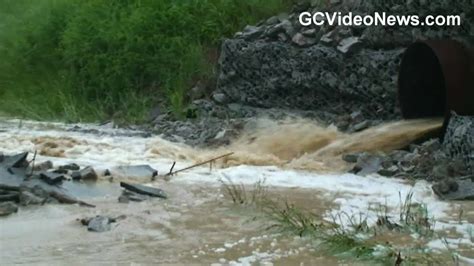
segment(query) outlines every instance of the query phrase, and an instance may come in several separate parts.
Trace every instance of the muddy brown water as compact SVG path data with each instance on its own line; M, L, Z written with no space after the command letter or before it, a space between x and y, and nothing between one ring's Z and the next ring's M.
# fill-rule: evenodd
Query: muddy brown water
M184 173L169 182L160 179L152 184L165 190L171 196L166 200L156 199L139 203L119 204L117 199L121 191L117 182L123 180L144 183L150 182L117 177L112 183L105 178L94 185L65 185L68 189L85 201L94 204L97 208L85 208L74 205L51 205L21 208L17 214L0 219L0 248L2 264L124 264L186 264L301 265L366 265L351 258L334 257L318 248L310 240L266 229L273 224L252 206L237 206L231 203L218 183L208 181L218 179L217 170L211 171L204 167L188 174ZM85 166L92 165L99 171L115 165L150 164L162 172L167 170L173 161L177 161L177 169L231 151L236 153L217 164L217 168L227 168L231 171L242 171L242 175L259 174L270 177L266 186L272 198L291 202L300 208L322 215L341 208L341 204L357 204L357 201L343 201L356 198L362 201L374 191L364 193L344 192L348 180L341 177L341 183L333 180L335 186L340 186L342 191L324 189L327 185L309 188L297 180L275 183L271 174L290 169L305 170L300 176L314 175L317 180L317 173L339 173L350 167L339 159L345 152L390 150L402 147L426 133L439 128L442 123L438 119L394 122L351 135L338 132L334 128L322 127L306 121L291 121L281 122L265 121L245 134L228 147L212 150L195 149L179 144L170 143L158 137L147 138L115 136L112 129L100 135L69 132L66 125L54 124L23 123L17 127L18 121L0 122L0 151L8 153L39 150L38 161L51 159L56 165L73 161ZM109 216L127 215L126 219L119 221L110 232L90 233L77 220L101 214ZM459 223L474 224L474 207L468 202L452 203L452 210L440 221L447 224ZM388 235L380 235L378 240L402 247L413 245L414 241L410 235ZM451 246L459 253L468 257L474 257L470 242ZM442 232L447 237L463 239L463 226L457 231ZM272 169L246 171L248 165L279 167ZM186 177L203 173L207 174L195 176L192 183ZM449 263L451 257L443 255L442 260ZM291 176L298 179L298 171ZM458 218L461 208L464 214Z
M349 258L332 256L316 248L313 242L307 239L279 232L268 228L273 222L264 217L259 210L251 206L233 205L220 186L206 185L187 187L180 184L160 183L160 187L166 190L171 196L168 200L155 199L139 203L118 204L119 189L112 189L104 184L103 196L85 196L81 198L98 206L94 208L86 208L73 205L47 205L40 208L22 208L18 214L0 220L0 225L2 264L33 264L37 265L66 264L76 265L89 263L130 265L149 264L219 264L226 265L236 263L248 265L365 265L369 262L358 262ZM288 200L300 208L320 214L338 205L318 191L307 189L289 189L275 188L268 192L270 197ZM102 233L87 232L78 220L85 217L92 217L98 214L112 216L127 215L125 219L116 223L111 231ZM394 245L413 245L414 241L409 235L393 234L379 235L376 240L382 243L390 243ZM465 204L466 215L471 222L473 209ZM459 250L465 255L474 255L468 246ZM443 261L450 262L449 256L442 256Z
M81 198L98 206L94 208L83 208L72 205L48 205L41 208L22 208L18 214L0 220L2 262L6 264L23 263L40 264L65 263L80 264L90 262L96 263L145 264L155 263L176 264L205 264L239 262L243 263L266 262L294 263L298 262L333 264L338 261L334 258L319 254L303 239L284 236L266 228L270 224L256 218L262 214L250 207L236 206L230 203L229 199L225 199L220 187L199 186L191 188L179 185L163 183L159 185L170 194L169 200L154 200L138 203L120 204L116 202L120 190L105 189L102 197L85 196ZM116 223L112 231L101 233L87 232L86 228L80 225L78 220L85 217L91 217L98 214L108 215L113 217L126 214L127 218ZM298 200L321 202L311 191L287 190ZM286 191L279 190L278 195Z

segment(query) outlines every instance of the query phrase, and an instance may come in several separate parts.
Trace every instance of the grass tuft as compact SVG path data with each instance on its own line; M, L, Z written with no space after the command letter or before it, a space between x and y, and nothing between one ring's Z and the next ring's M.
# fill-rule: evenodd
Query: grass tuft
M227 195L232 201L234 204L247 205L252 204L256 205L260 205L267 197L267 191L264 186L265 180L260 180L254 184L251 190L247 190L243 184L236 184L227 176L223 179L218 180L222 185Z
M399 219L401 226L409 231L419 234L421 236L432 236L434 232L433 228L434 220L433 218L429 216L428 210L426 205L421 203L413 203L413 193L411 190L406 196L403 201L400 193L400 214Z

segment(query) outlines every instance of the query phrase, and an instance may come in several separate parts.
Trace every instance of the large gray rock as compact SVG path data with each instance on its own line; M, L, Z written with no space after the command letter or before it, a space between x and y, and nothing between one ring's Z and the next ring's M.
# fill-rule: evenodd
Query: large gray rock
M120 195L118 199L119 203L128 203L131 201L135 202L139 202L147 200L150 198L149 196L141 194L126 190L125 189L121 195Z
M57 202L65 204L78 204L82 206L91 207L95 207L95 206L82 201L78 199L73 195L60 186L50 185L38 179L32 179L27 181L26 181L21 184L21 190L28 191L32 193L40 198L46 199L46 203L53 202Z
M369 154L362 154L358 157L356 165L353 168L351 172L352 172L359 175L367 175L372 174L377 172L381 169L383 160L381 156Z
M3 167L22 168L26 168L28 165L29 164L26 158L27 158L28 154L27 152L23 153L22 153L10 156L4 156L2 163L5 166Z
M80 170L80 166L75 163L69 163L71 164L67 164L65 165L59 166L58 170L61 171L75 171Z
M454 180L450 179L439 182L432 186L432 188L436 195L442 199L447 200L474 200L474 176L469 178L465 178Z
M26 159L28 153L24 153L11 156L4 156L0 164L0 201L7 200L17 202L23 205L50 203L78 204L82 206L94 207L94 205L89 204L78 199L62 186L63 175L52 172L41 172L38 174L29 175L31 174L28 161ZM6 205L4 209L6 213L10 205Z
M96 216L88 221L87 227L88 231L95 232L101 232L110 231L112 227L111 225L112 221L108 217L100 216Z
M46 197L41 197L29 191L23 190L25 191L21 191L19 195L19 201L20 205L26 206L29 205L40 205L46 203L47 199L48 201L48 197L46 194Z
M356 163L360 155L360 154L353 153L351 154L344 154L342 157L342 158L345 162L352 163Z
M380 169L377 173L382 176L391 177L398 173L399 169L396 165L392 165L392 166L385 168Z
M85 167L85 168L79 171L76 171L71 174L71 177L75 180L92 181L96 181L98 178L98 176L93 168L89 166L90 167Z
M117 176L135 179L150 180L158 175L158 171L153 168L149 165L125 165L121 166L118 166L111 169L110 168L110 172L113 176Z
M120 186L130 191L140 194L149 196L162 198L166 199L168 197L167 195L163 190L139 184L133 184L124 182L120 182Z
M52 162L48 160L34 165L33 170L36 171L46 171L53 168L53 164Z
M80 220L81 223L88 228L88 231L95 232L103 232L110 231L112 228L112 223L115 223L126 218L126 217L127 216L123 215L116 217L111 217L100 215L98 215L92 218L85 218Z
M49 197L50 192L54 190L59 190L59 188L55 186L51 186L42 182L38 180L31 180L23 183L20 188L20 192L29 192L39 198L46 199L50 198Z
M18 211L18 207L15 203L11 202L4 202L0 203L0 216L7 216Z
M26 159L28 153L22 153L15 155L11 156L5 155L2 156L2 161L0 161L0 189L18 191L21 184L27 173L26 169L28 166L28 162Z
M19 194L17 191L5 190L0 189L0 202L9 201L13 201L17 202L19 199Z
M41 180L42 180L48 184L50 185L54 185L62 183L62 181L66 179L63 174L60 174L52 172L43 172L39 174Z

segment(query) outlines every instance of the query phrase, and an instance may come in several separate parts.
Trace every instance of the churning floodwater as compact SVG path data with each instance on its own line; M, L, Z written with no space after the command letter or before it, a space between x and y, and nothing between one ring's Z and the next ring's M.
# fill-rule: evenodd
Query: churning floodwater
M444 202L437 199L426 181L410 182L376 176L364 177L345 173L349 166L340 159L343 153L365 151L386 151L403 147L428 133L440 128L442 121L436 119L393 122L352 134L344 134L331 127L325 127L306 120L269 121L261 120L250 127L229 146L213 149L199 149L167 141L158 136L144 137L141 132L86 125L70 125L12 120L0 121L0 152L11 154L19 152L38 152L37 162L51 160L56 165L74 162L82 166L93 166L100 176L108 169L112 169L113 179L103 176L99 182L79 192L80 199L95 204L97 208L85 208L74 205L46 205L39 208L23 208L16 214L0 218L0 248L2 264L53 264L115 263L124 264L235 264L333 265L339 263L354 263L346 259L333 257L316 250L309 240L269 231L265 220L255 219L259 215L256 211L234 206L226 199L219 181L224 178L250 186L261 180L273 197L288 200L303 208L328 218L342 212L350 214L366 213L369 223L376 223L377 214L370 208L375 204L387 205L394 216L400 205L400 198L413 191L413 201L426 204L427 209L436 221L434 226L437 232L448 232L443 239L435 239L422 244L436 251L445 251L448 247L467 257L474 257L473 242L474 207L464 202ZM206 165L180 173L167 181L159 178L152 182L113 174L113 169L118 166L148 164L162 173L167 173L174 161L176 170L229 152L235 153L215 163L212 168ZM123 180L146 183L163 189L168 193L169 199L124 204L118 203L117 199L121 192L117 182ZM90 233L77 220L99 214L113 216L127 215L110 232ZM409 236L399 241L398 245L411 244L414 240ZM340 219L341 225L348 222ZM464 215L459 218L460 209Z

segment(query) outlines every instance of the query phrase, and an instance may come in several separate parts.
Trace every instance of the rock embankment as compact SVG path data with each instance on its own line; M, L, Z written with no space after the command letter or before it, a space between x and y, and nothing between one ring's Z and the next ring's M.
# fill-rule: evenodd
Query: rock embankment
M192 102L186 114L190 119L183 121L173 121L168 114L156 114L151 117L153 130L169 139L203 146L227 144L239 131L247 120L263 115L277 120L289 115L313 119L324 124L335 124L341 131L356 132L388 120L401 119L397 101L397 80L399 65L404 49L416 40L447 38L456 39L466 43L474 43L474 6L470 0L461 0L453 4L448 1L419 1L415 0L379 1L338 0L334 1L310 1L294 7L291 13L273 16L255 25L249 25L229 39L223 41L217 74L217 88L210 93L200 82L191 90L189 97ZM419 15L422 19L429 14L450 15L461 15L462 26L458 27L360 26L301 25L298 18L302 12L319 12L339 12L343 15L349 12L362 15L385 12L390 15Z
M326 6L319 3L296 6L293 13L271 17L255 26L247 26L243 31L236 34L235 38L224 41L219 62L220 69L217 90L214 94L214 100L221 102L235 102L246 105L268 108L277 108L320 111L331 113L333 117L319 117L327 123L335 123L340 129L353 131L358 129L353 127L358 121L352 122L348 114L356 112L371 124L384 120L400 118L397 103L397 79L399 65L404 49L416 40L447 38L452 38L467 42L474 31L472 24L474 19L467 14L474 12L471 1L457 1L455 5L442 1L411 1L368 1L331 1ZM364 15L380 12L386 12L390 15L403 15L416 14L422 17L432 14L461 14L463 27L421 27L395 26L391 27L377 26L331 26L327 24L320 26L313 24L306 26L300 25L299 16L302 12L339 12L343 15L349 13Z
M370 174L377 173L382 176L412 179L421 179L434 182L433 189L436 194L443 199L456 200L474 200L474 117L460 116L453 114L447 129L443 142L441 143L439 139L431 139L419 145L413 144L406 150L396 150L386 154L369 154L365 153L344 155L343 159L351 163L355 163L352 172L358 174Z

